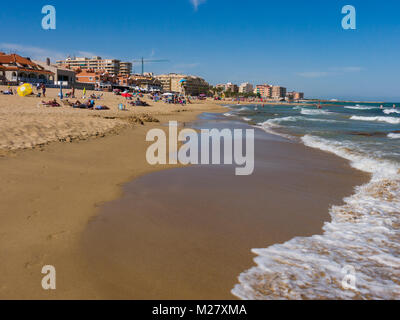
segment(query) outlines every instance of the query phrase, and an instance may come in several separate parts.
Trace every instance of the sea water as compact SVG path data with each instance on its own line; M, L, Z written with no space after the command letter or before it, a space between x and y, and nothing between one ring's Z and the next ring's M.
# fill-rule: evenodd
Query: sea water
M322 109L304 104L286 105L261 105L231 106L226 116L239 118L270 133L276 134L314 148L331 153L348 160L353 167L371 175L371 182L356 188L353 194L344 199L344 205L330 207L331 220L325 223L322 234L309 237L295 238L285 243L252 250L256 255L254 267L242 273L239 277L239 283L233 288L232 293L241 299L400 299L400 109L394 109L391 104L365 103L337 103L331 102L322 105ZM354 285L350 287L342 285L347 275L346 270L353 270Z

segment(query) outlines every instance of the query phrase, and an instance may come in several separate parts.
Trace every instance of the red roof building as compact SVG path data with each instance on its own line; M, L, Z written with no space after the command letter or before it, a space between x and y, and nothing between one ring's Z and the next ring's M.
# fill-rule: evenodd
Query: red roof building
M54 81L54 73L33 62L29 58L25 58L16 54L6 54L0 51L0 79L4 82L12 82L19 83L17 82L41 83L45 83Z

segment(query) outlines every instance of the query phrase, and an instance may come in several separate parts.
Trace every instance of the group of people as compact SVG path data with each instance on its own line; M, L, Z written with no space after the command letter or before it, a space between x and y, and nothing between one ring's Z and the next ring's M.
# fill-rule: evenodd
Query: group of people
M170 104L175 104L186 105L188 102L189 104L191 103L189 99L185 97L176 95L170 95L165 97L164 102Z

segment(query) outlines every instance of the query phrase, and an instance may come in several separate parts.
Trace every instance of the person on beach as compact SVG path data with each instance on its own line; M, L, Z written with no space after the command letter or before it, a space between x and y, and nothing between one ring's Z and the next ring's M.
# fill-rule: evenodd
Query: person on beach
M383 109L383 105L382 106L381 104L380 109Z
M42 84L42 91L43 97L46 97L46 88L45 84Z
M393 108L394 109L396 109L396 105L394 103Z

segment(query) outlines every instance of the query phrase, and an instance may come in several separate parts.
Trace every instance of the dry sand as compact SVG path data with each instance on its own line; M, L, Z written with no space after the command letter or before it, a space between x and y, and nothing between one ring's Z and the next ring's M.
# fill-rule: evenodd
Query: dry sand
M158 102L153 102L146 98L142 99L149 103L152 107L136 107L128 106L128 111L118 111L118 103L127 104L127 100L120 96L116 96L111 93L103 93L102 100L96 100L96 105L108 106L111 110L97 111L93 110L77 109L62 105L61 101L57 99L61 107L47 107L39 104L43 101L48 101L58 97L59 89L47 89L46 98L24 97L5 95L0 94L0 155L12 151L37 147L56 141L84 140L90 137L103 136L108 133L114 133L127 126L132 122L132 117L150 114L156 117L180 110L188 110L188 106L179 107ZM77 89L76 96L81 102L86 102L82 98L83 92ZM202 107L204 104L190 105L190 110L195 110ZM85 95L98 94L100 92L89 91ZM6 86L0 86L0 90L7 90ZM68 99L73 103L77 99ZM68 91L64 90L64 94Z
M150 128L159 127L166 129L162 124L170 119L184 122L194 120L198 114L204 111L220 111L220 107L210 103L188 105L184 107L167 105L161 103L149 108L130 108L134 111L120 112L116 111L117 105L122 99L108 94L103 103L114 109L110 111L101 111L74 110L68 107L56 108L38 108L36 105L39 99L0 95L0 118L4 119L0 127L3 155L0 159L0 190L1 194L0 209L0 299L79 299L104 298L89 280L90 270L82 258L80 247L80 237L88 222L95 215L98 204L118 198L121 192L121 184L141 175L164 168L149 166L144 156L149 143L145 142L146 133ZM57 290L49 292L42 289L41 284L42 275L41 270L44 265L55 265L57 272ZM76 140L72 143L56 142L37 148L10 152L11 146L35 146L43 136L46 142L61 140L72 134L86 140ZM131 117L150 113L159 119L161 123L132 124ZM117 129L100 139L89 138L85 131L97 136L97 131L102 135L111 128ZM59 90L47 90L50 98L55 97ZM101 119L95 115L117 117L119 119ZM20 132L20 136L16 137L9 131ZM96 130L89 131L94 125ZM119 128L120 121L124 124Z

